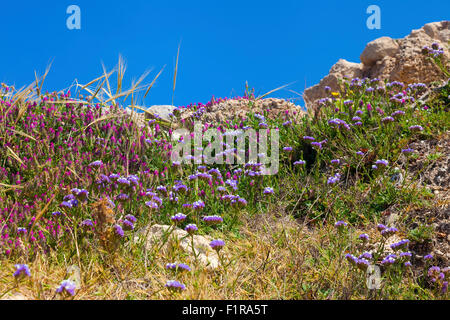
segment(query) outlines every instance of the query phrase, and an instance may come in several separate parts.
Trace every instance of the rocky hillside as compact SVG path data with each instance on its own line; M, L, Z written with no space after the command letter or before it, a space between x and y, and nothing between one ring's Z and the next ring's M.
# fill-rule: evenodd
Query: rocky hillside
M446 46L450 40L450 21L443 21L425 24L422 28L412 31L407 37L400 39L393 39L387 36L379 38L367 44L360 56L360 63L346 61L345 59L340 59L330 70L329 74L320 81L320 83L305 90L304 95L304 99L308 105L314 105L320 99L327 95L326 88L329 87L333 91L337 91L340 87L339 80L345 78L350 79L367 77L372 79L377 78L381 80L394 81L399 81L406 84L417 83L430 83L434 81L440 81L447 80L448 76L442 73L436 65L421 53L424 46L428 46L432 43L437 43L444 51L444 57L448 60L450 56Z
M370 43L361 56L362 63L345 70L341 61L322 82L304 93L319 106L308 113L286 100L254 96L248 89L242 97L217 99L180 108L172 106L153 106L139 115L125 105L130 91L110 87L108 72L90 83L100 92L108 92L109 99L104 100L88 88L89 97L73 96L68 91L43 93L41 78L21 91L2 83L0 90L0 265L0 299L381 299L448 299L450 248L449 170L450 158L450 95L448 46L448 21L428 25L401 40L382 38ZM198 130L176 135L174 129L182 127L190 129L194 120L202 120ZM275 163L278 170L267 175L266 167ZM189 143L198 135L199 145ZM177 151L181 161L172 160Z

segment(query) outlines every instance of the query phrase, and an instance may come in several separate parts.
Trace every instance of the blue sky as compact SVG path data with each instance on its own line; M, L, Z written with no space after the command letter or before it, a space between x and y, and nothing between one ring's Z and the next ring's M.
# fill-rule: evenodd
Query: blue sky
M243 95L246 80L260 94L287 83L296 82L289 88L300 93L307 87L316 84L340 57L357 63L366 43L381 36L403 37L426 23L449 19L450 1L442 0L410 1L333 1L329 0L315 1L287 0L269 1L223 0L195 1L168 0L160 1L147 0L109 1L97 0L43 1L1 1L1 19L0 81L21 86L34 81L34 70L42 74L49 62L54 61L44 87L49 90L59 90L67 87L76 79L83 84L102 74L101 61L109 68L115 67L120 53L127 62L127 85L146 70L154 68L147 82L166 64L165 70L144 102L148 106L154 104L170 104L172 97L172 81L178 45L181 41L179 68L174 104L179 105L208 101L213 95L219 97ZM81 30L70 30L66 27L67 7L74 4L81 8ZM366 27L367 7L373 4L381 8L381 30L370 30ZM283 97L297 97L294 93L284 90L273 95Z

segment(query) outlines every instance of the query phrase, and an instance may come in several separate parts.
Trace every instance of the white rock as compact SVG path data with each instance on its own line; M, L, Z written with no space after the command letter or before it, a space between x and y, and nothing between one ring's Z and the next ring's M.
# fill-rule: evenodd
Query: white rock
M169 240L162 246L162 250L166 249L169 242L178 239L179 244L181 249L190 255L194 259L194 254L192 250L191 236L184 230L177 228L173 229L173 226L156 224L141 230L135 238L135 242L139 241L139 238L146 235L148 239L144 239L147 249L150 250L155 246L161 246L165 237L170 232ZM206 236L194 235L193 240L195 253L197 256L198 261L208 269L216 269L219 265L219 258L216 252L208 244L212 241Z
M174 119L173 115L174 111L178 109L176 106L170 105L153 105L147 109L151 114L156 115L157 115L162 119L170 122L170 121L174 120Z

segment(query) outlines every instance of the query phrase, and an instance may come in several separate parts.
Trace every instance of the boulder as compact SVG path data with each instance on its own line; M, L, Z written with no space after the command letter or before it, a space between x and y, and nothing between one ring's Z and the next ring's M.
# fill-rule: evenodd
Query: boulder
M161 250L166 250L168 245L172 241L177 240L181 249L185 252L188 253L193 261L195 260L194 253L192 247L192 237L185 231L179 228L172 229L174 228L172 226L155 224L141 230L135 238L135 242L139 241L140 237L144 236L147 239L144 239L147 250L151 250L156 246L162 246ZM212 239L209 236L193 235L193 246L199 263L208 269L212 270L219 267L219 258L216 252L209 245ZM167 242L163 245L165 238L169 235Z
M350 78L361 77L363 73L363 64L350 62L344 59L340 59L330 70L328 75L321 80L319 84L316 85L305 90L304 95L304 99L307 104L310 104L317 100L326 96L325 87L330 87L332 91L337 91L339 87L339 79L342 79L344 77Z
M447 80L443 73L432 61L422 54L422 48L430 45L435 42L444 48L444 55L443 60L450 61L450 55L447 45L450 40L450 21L443 21L426 24L420 29L414 30L407 36L401 39L392 39L388 37L383 37L370 42L365 48L360 57L362 63L352 63L342 59L337 62L331 69L328 75L323 78L320 83L305 90L303 97L308 106L313 108L318 105L318 100L327 96L325 92L325 87L329 86L333 92L338 90L338 80L348 76L351 78L361 78L365 77L391 81L400 81L406 84L415 83L431 83L436 81L441 82Z
M363 64L367 66L373 65L375 63L385 57L391 57L395 55L399 50L399 46L395 40L389 37L381 37L367 44L364 50L360 56L360 59Z
M176 106L170 105L154 105L150 107L146 110L156 117L158 117L166 121L170 122L174 120L175 113L178 108Z

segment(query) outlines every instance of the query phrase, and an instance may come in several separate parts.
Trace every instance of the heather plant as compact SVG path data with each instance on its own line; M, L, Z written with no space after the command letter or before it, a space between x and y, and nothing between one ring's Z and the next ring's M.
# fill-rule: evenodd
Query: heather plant
M417 175L408 164L418 155L410 143L448 134L448 96L450 92L448 83L424 103L420 98L430 89L424 84L408 84L370 79L342 79L340 92L329 91L317 109L304 116L288 112L273 118L268 109L260 115L250 111L244 119L237 118L219 123L202 123L202 133L212 128L225 135L235 130L277 130L279 134L279 172L275 175L263 175L265 154L258 154L258 161L250 161L246 142L243 147L224 143L225 151L213 157L245 158L245 163L204 164L195 151L204 151L210 144L206 142L187 156L191 163L171 162L171 154L177 141L173 139L173 126L157 116L136 117L134 92L152 87L139 87L142 78L129 90L121 91L123 71L119 64L116 95L109 87L110 72L84 86L79 85L74 92L42 93L42 81L22 90L2 84L0 91L0 208L0 259L10 273L0 273L0 296L11 289L7 281L19 283L35 269L55 276L32 279L27 287L33 296L70 298L100 296L108 298L285 298L289 299L408 298L447 298L448 267L417 264L411 246L421 237L405 223L410 207L430 207L430 196L417 182ZM182 107L195 112L180 123L193 130L193 123L214 104L231 99L242 99L252 106L258 98L248 87L242 97L218 99ZM217 253L221 267L211 272L202 267L193 235L210 236L209 247ZM155 223L171 226L152 250L147 248L145 228ZM366 287L366 273L370 265L381 266L383 288L372 291ZM85 276L80 289L62 271L67 264L77 264ZM182 251L177 241L168 245L176 229L186 230L191 246L192 254ZM402 218L396 226L377 225L392 207ZM429 49L427 53L448 73L442 55ZM131 115L123 110L129 96L131 100ZM51 290L37 286L44 281ZM86 98L81 94L82 89L90 93ZM401 235L397 242L388 242Z

